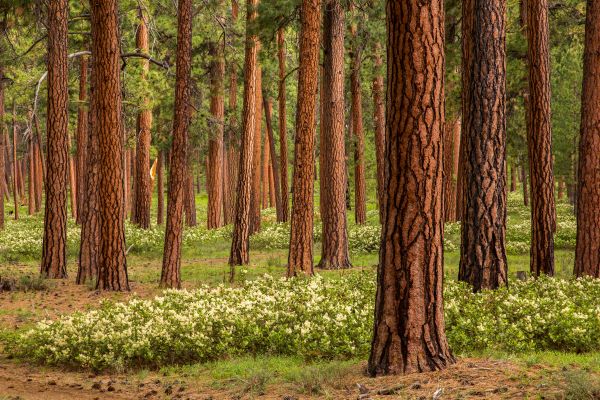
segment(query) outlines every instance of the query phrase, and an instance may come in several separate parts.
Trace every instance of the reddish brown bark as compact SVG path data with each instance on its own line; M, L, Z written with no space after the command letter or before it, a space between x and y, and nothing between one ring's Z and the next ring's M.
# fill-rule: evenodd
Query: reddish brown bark
M77 194L78 190L76 179L76 162L75 158L71 153L71 148L70 137L68 137L68 151L69 157L68 162L68 166L69 190L70 198L71 214L72 218L76 219L78 214Z
M524 165L521 169L522 182L523 188L523 192L524 206L528 207L529 205L529 190L528 175L525 168Z
M17 220L19 219L19 206L18 183L18 170L17 147L18 137L16 119L16 107L13 99L12 116L13 133L12 154L12 166L13 190L14 212L14 219Z
M351 61L351 96L352 132L354 143L354 164L355 170L354 174L355 182L355 219L356 223L361 225L366 223L366 189L365 166L365 159L364 155L365 147L365 142L363 122L362 97L361 78L361 43L358 41L356 25L351 25L351 32L353 39L353 47L350 55Z
M517 183L517 168L515 164L511 165L511 177L510 192L514 192L516 191Z
M276 206L277 222L284 222L284 213L281 194L280 183L280 176L279 163L276 154L272 122L272 100L269 98L263 95L263 100L265 112L265 117L267 128L268 140L268 144L271 156L270 175L270 190L272 195L271 202L271 206Z
M166 229L163 261L161 277L161 287L177 288L181 287L181 249L183 230L183 210L186 185L189 118L190 114L188 101L190 94L192 34L192 0L178 0L178 9L177 61L173 139L171 150Z
M223 84L225 73L225 67L223 41L210 43L210 54L211 60L210 69L211 89L210 110L211 118L209 126L210 126L211 137L209 141L209 151L208 155L210 168L208 179L208 206L207 225L208 229L215 229L223 226L222 212L223 206L223 192L224 134L224 97L223 92L224 88Z
M98 139L98 169L100 188L99 192L100 248L98 264L98 279L96 287L100 290L129 290L125 246L124 218L125 220L123 176L124 172L123 157L122 101L120 75L121 67L118 25L117 0L106 0L102 2L91 2L92 57L94 61L94 104L96 108L93 127L93 134Z
M288 167L287 142L287 128L286 124L287 120L286 111L286 97L285 78L286 74L285 51L285 37L284 28L280 27L277 32L278 51L279 73L279 92L278 96L279 116L279 133L280 147L281 185L282 207L282 221L287 222L289 218L289 206Z
M28 152L27 156L28 162L28 215L33 215L35 212L35 188L34 165L34 143L31 136L28 141Z
M66 201L67 193L67 175L69 166L68 143L68 61L67 57L68 29L68 0L57 0L48 3L48 95L47 118L47 145L48 161L45 192L44 236L42 250L41 275L50 278L67 278L66 263L67 209Z
M197 216L195 200L195 190L193 168L191 161L188 161L187 171L185 181L184 209L186 226L191 227L197 226ZM189 154L189 148L188 151Z
M257 68L257 58L258 48L257 37L251 33L250 26L256 18L256 7L259 0L247 0L247 14L246 37L244 71L244 91L242 121L242 131L238 177L235 221L229 263L231 267L230 272L230 280L234 281L236 265L244 265L249 263L249 240L251 225L252 172L255 136L256 130L256 114Z
M288 268L287 272L288 276L296 276L302 274L310 275L314 274L313 265L313 214L315 162L314 146L315 140L315 111L318 80L318 70L320 39L321 9L321 0L302 0L299 53L300 57L299 67L294 166L293 177L293 192L291 222L291 234L289 248Z
M532 231L531 245L530 268L532 275L537 276L541 274L554 275L554 249L555 215L554 184L552 150L550 96L550 79L548 5L547 0L538 1L526 1L526 12L528 47L529 73L529 113L527 134L528 141L531 189Z
M600 85L600 1L587 0L584 60L584 79L582 97L582 116L579 155L578 181L577 232L577 238L575 268L574 272L576 276L592 276L600 279L600 93L598 89Z
M346 185L345 146L344 116L345 112L344 89L344 51L345 13L341 0L328 0L324 8L324 28L323 37L324 59L324 71L322 79L322 100L323 107L321 126L321 154L322 158L321 173L321 217L323 224L321 260L317 267L325 269L345 269L351 267L348 246L346 209L345 198Z
M453 135L455 122L447 121L444 133L444 222L452 221L455 217L455 212L456 194L453 185L453 139L454 139Z
M261 225L261 177L262 173L261 169L262 139L262 69L258 63L256 76L255 107L255 132L253 144L252 184L251 215L251 229L250 233L253 234L260 231Z
M462 101L464 160L463 170L464 175L461 246L461 257L459 269L459 280L470 283L474 291L496 288L507 285L507 262L505 245L506 227L506 120L505 112L506 92L506 57L505 46L506 24L506 2L502 0L483 1L479 0L466 0L463 4L463 97Z
M6 145L5 141L6 131L6 127L4 119L5 111L5 102L4 89L3 85L0 85L0 230L3 230L5 225L5 200L7 189L5 185L5 177L6 173L5 168L5 157ZM1 65L0 67L0 82L2 82L4 77L4 71Z
M152 190L149 171L150 167L151 130L153 117L149 99L144 97L142 107L143 109L138 113L137 120L136 166L135 185L135 200L132 206L134 215L133 220L140 228L145 229L150 228L151 222L150 218ZM147 17L140 6L138 13L139 24L136 37L136 46L138 50L144 53L148 53L149 49L148 30L148 24ZM149 61L142 58L142 81L146 80L146 76L149 70Z
M265 209L269 207L270 187L269 181L270 157L270 149L268 143L268 137L265 137L263 148L262 159L262 168L261 178L262 188L262 209Z
M86 177L85 170L85 166L87 162L88 132L88 112L85 103L87 100L87 84L88 58L84 56L80 58L79 100L77 126L77 186L80 190L78 192L78 203L79 205L77 217L77 222L81 224L86 205L85 192L85 181Z
M446 339L443 306L443 176L444 78L444 28L442 0L423 2L419 0L396 1L387 0L388 47L388 60L394 60L388 67L386 147L386 175L387 189L384 195L384 216L375 311L374 334L368 368L370 375L403 374L444 369L454 361Z
M375 50L375 63L376 75L373 81L374 114L375 128L375 143L377 167L377 193L380 221L383 221L383 209L382 205L384 188L384 179L385 173L384 169L385 147L385 119L384 88L384 82L382 69L381 48L380 43L376 43Z

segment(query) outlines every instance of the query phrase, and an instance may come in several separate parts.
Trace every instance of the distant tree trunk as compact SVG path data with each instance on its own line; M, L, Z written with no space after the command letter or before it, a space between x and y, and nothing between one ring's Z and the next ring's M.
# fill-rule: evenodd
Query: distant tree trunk
M14 219L17 220L19 219L19 206L18 183L18 168L17 149L18 137L16 119L16 107L13 99L12 116L13 134L12 153L13 153L12 157L13 169L12 173L13 177L13 189L14 211Z
M557 198L559 201L563 199L564 195L564 183L565 185L564 178L562 177L560 177L558 183L558 189Z
M454 184L454 173L453 169L454 165L454 152L455 128L458 120L446 121L446 124L444 134L444 210L444 222L456 221L456 188Z
M35 212L35 187L34 164L34 142L31 136L28 140L28 202L28 215L32 216Z
M321 0L302 0L299 51L300 56L299 67L294 166L293 179L293 193L291 221L291 235L289 247L288 276L296 276L300 274L313 275L313 218L314 174L315 156L314 152L315 132L315 111L318 80L318 68L320 44L321 6Z
M529 206L529 186L527 174L525 166L523 166L522 168L521 166L521 171L523 190L524 206L527 207Z
M511 179L510 192L514 192L516 191L517 181L517 169L516 165L512 164L511 167Z
M384 161L385 157L385 107L384 82L382 69L381 48L380 43L376 43L375 50L375 62L376 74L373 83L374 111L375 129L375 143L377 167L377 193L380 222L383 221L383 196L385 181Z
M190 118L190 113L188 101L190 94L191 67L192 31L192 0L178 0L178 21L175 100L174 121L168 185L167 221L161 280L161 287L181 288L181 250L183 231L183 214L187 166L188 133Z
M575 268L574 274L579 277L586 275L600 278L600 93L598 89L600 85L600 1L587 0L587 8L584 59L584 79L582 97L582 117L579 153L578 188L577 227L577 238Z
M224 97L223 92L224 88L223 84L225 73L225 67L223 41L211 42L210 47L210 70L211 90L210 109L211 117L210 126L211 136L209 142L209 154L208 154L210 169L208 179L208 208L207 225L208 229L215 229L223 226L222 214L223 204L223 184L224 142L223 138L224 130Z
M554 275L554 236L556 225L555 214L554 186L551 131L549 43L548 4L547 0L526 1L529 72L529 98L528 139L530 174L531 183L532 221L531 255L530 268L532 275L537 276L541 274Z
M453 129L453 156L452 179L452 192L454 208L451 212L452 222L456 222L460 219L459 208L459 200L462 204L462 194L460 191L462 187L459 183L461 179L461 170L460 162L462 131L462 121L459 117L455 123Z
M250 233L253 234L260 231L261 225L261 156L262 150L261 146L262 138L262 70L260 65L258 65L256 74L255 109L255 132L253 146L252 188L251 213L251 229Z
M372 376L441 370L454 362L445 335L443 304L443 170L444 82L444 25L442 0L407 0L403 2L387 0L388 59L395 61L388 65L386 148L386 181L388 185L384 197L384 217L376 299L374 333L368 367L368 371Z
M195 199L195 195L193 167L191 160L188 160L187 171L185 181L184 209L186 226L193 227L197 226L197 217ZM188 154L190 152L188 148Z
M361 225L366 223L366 189L365 166L365 160L364 155L365 143L363 123L362 98L361 79L360 79L362 59L361 58L360 44L357 37L357 30L356 25L352 25L351 30L353 41L353 46L351 54L351 112L353 120L352 127L352 131L354 142L354 155L355 171L354 175L355 181L355 219L356 223Z
M86 176L84 172L87 161L88 117L88 112L85 105L87 98L87 84L88 58L84 56L80 58L80 62L79 100L77 126L77 172L78 202L79 206L78 208L77 223L81 225L86 204L85 194L86 192L85 188L86 184L85 180Z
M68 18L69 8L67 0L57 0L48 3L48 99L47 122L47 141L48 167L47 171L44 222L44 232L42 252L41 276L51 278L67 278L66 263L67 209L66 201L67 193L67 177L69 165L68 144L68 61L67 57L68 29Z
M125 149L124 160L124 203L125 215L127 216L131 209L131 175L132 158L130 149ZM135 216L132 212L132 218Z
M459 280L469 283L475 292L485 289L494 289L507 285L507 262L505 244L506 228L506 119L505 112L506 90L506 59L505 46L506 24L506 0L465 0L463 4L462 24L463 30L463 88L462 110L463 116L464 176L461 253Z
M36 213L40 211L42 204L43 177L42 170L42 166L41 151L40 146L37 140L38 139L34 139L35 163L35 177L36 181L35 190L36 188L35 197L35 209Z
M78 214L77 194L78 190L76 179L76 172L75 170L76 166L76 162L75 158L71 153L71 146L70 137L68 137L68 151L69 157L68 161L70 197L71 214L72 218L76 219Z
M164 151L160 149L158 153L157 168L157 208L158 206L157 215L157 225L162 225L164 222L164 171Z
M7 189L5 185L5 178L6 174L5 167L6 163L5 158L6 145L5 140L6 127L4 119L5 113L5 102L4 89L3 85L0 85L0 230L3 230L5 226L5 197ZM2 66L0 66L0 82L2 82L4 77L4 71Z
M262 209L268 208L269 197L270 195L269 191L270 187L269 182L269 176L270 154L270 149L268 143L268 138L265 134L262 157L262 172L261 176L262 190ZM262 95L261 100L262 102Z
M345 109L344 94L344 53L345 13L341 0L327 0L324 10L324 20L323 25L324 71L322 79L323 107L321 127L321 155L324 162L321 166L321 203L323 228L321 260L317 267L325 269L345 269L351 267L349 255L345 195L347 183L345 161L346 155L345 144L344 113Z
M151 208L152 190L149 171L150 167L151 130L153 117L149 98L144 98L142 104L143 109L138 113L137 120L137 126L136 161L135 192L135 201L132 205L133 209L135 223L142 229L149 229L151 224L150 216ZM144 53L148 53L149 49L148 30L148 23L147 18L141 6L138 11L139 23L136 38L136 46L138 50ZM145 81L149 70L149 60L142 60L142 81Z
M128 185L126 189L127 191L125 195L129 202L128 207L125 208L125 215L129 213L131 223L137 224L136 204L137 186L137 146L133 146L129 151L129 162L126 162L125 168L125 172L127 179Z
M263 99L265 112L265 118L267 127L268 141L271 156L272 186L272 190L274 197L274 204L276 208L277 222L284 222L284 208L282 203L282 199L280 186L280 176L279 163L276 154L272 122L272 100L263 95Z
M124 217L125 219L123 176L123 142L122 107L120 73L121 68L120 47L118 32L118 19L117 0L106 0L102 2L91 2L92 58L98 61L94 63L95 95L94 105L97 109L93 129L98 141L99 171L99 198L101 246L99 256L97 290L129 290L125 246Z
M286 93L285 80L286 74L285 51L285 35L284 28L280 27L277 32L278 51L279 71L279 92L278 96L279 116L279 129L280 151L281 180L282 214L283 222L287 222L289 218L289 205L288 168L287 141L287 134Z
M252 172L255 135L256 131L256 117L257 63L258 45L256 36L251 33L250 26L257 17L256 8L259 0L247 0L247 13L246 36L244 71L244 91L242 121L242 131L238 177L238 186L236 196L235 221L229 263L231 267L230 272L230 281L234 281L235 273L235 266L249 264L249 240L251 225Z

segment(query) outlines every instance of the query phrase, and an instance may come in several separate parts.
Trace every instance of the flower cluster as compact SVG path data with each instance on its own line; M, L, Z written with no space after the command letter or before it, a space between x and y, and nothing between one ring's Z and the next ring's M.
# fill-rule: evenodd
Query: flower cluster
M152 366L208 360L243 354L277 354L316 358L364 357L368 351L372 333L375 292L375 274L369 271L348 273L337 279L275 279L269 276L247 283L242 287L203 287L194 291L168 291L153 300L133 300L127 303L104 302L99 309L63 317L59 320L42 322L32 329L5 340L9 353L46 363L100 368L148 365ZM600 350L600 280L589 279L567 280L542 278L523 282L512 282L509 288L475 294L466 285L452 281L445 285L446 332L451 346L458 354L487 349L510 351L555 350L582 352Z

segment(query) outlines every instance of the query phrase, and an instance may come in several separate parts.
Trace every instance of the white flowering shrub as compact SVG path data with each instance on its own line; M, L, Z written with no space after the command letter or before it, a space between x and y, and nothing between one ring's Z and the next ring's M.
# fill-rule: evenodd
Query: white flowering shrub
M41 322L31 330L4 339L7 351L11 354L45 363L89 367L97 369L145 365L149 366L202 361L243 354L279 354L305 357L309 359L363 357L368 353L372 333L375 292L375 275L371 272L354 272L337 279L276 279L267 276L240 287L203 287L194 291L168 291L153 300L133 300L127 303L104 302L98 310L76 313L52 322ZM489 349L510 351L555 350L579 352L600 350L600 280L589 279L567 280L541 278L524 282L511 282L510 288L473 294L467 285L451 281L446 284L445 294L446 331L451 346L457 354Z

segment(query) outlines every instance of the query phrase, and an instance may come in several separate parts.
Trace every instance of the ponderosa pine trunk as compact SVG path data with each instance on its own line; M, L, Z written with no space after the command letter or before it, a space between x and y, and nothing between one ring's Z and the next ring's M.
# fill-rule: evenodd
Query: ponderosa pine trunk
M363 120L362 97L361 77L360 79L362 61L361 58L361 45L358 40L357 29L356 25L351 25L351 32L353 40L352 51L350 55L351 61L351 114L353 119L352 126L352 132L354 143L354 166L355 170L354 174L355 182L355 219L356 223L362 225L366 223L366 189L365 166L365 158L364 154L365 148L365 142Z
M35 212L35 190L34 164L34 158L33 141L31 137L28 140L28 150L27 154L28 168L28 215L32 216Z
M321 171L321 217L323 226L321 259L317 267L325 269L346 269L351 267L349 254L345 197L346 185L346 157L345 140L344 61L345 11L341 0L328 0L324 6L323 39L324 56L323 60L324 68L322 80L322 90L323 108L321 124L321 154L322 158Z
M511 193L516 191L517 183L517 169L516 165L512 164L511 167L511 178L510 191Z
M262 168L261 178L262 190L262 197L261 201L262 205L262 209L268 208L269 198L270 194L269 192L270 188L269 181L270 149L268 145L268 137L265 136L263 147L262 158ZM265 107L261 107L261 109ZM262 95L261 98L262 101Z
M142 102L142 110L138 113L137 120L136 165L135 187L135 202L132 203L133 212L134 216L133 220L141 229L149 229L151 225L151 208L152 190L149 171L150 167L151 130L153 117L149 98L144 98ZM149 49L148 26L147 14L146 16L141 6L138 10L139 23L136 35L136 44L137 50L143 53L148 53ZM142 58L142 82L145 81L149 70L149 61Z
M441 370L454 362L445 334L443 303L443 159L444 101L444 17L442 0L407 0L403 2L387 0L388 60L395 60L388 65L386 148L386 190L384 196L384 216L376 298L374 333L368 367L368 371L372 376Z
M449 222L455 218L456 194L453 185L453 154L454 126L456 122L447 121L446 123L443 141L444 139L444 221Z
M5 177L6 173L5 168L6 163L5 160L5 154L6 148L5 137L6 127L4 119L5 113L5 104L4 87L0 84L0 230L3 230L5 226L5 197L7 189L5 185ZM4 70L2 66L0 66L0 83L4 80Z
M464 176L461 246L461 257L459 269L459 280L469 283L475 292L485 289L494 289L507 285L506 228L506 119L505 111L506 95L506 52L505 48L506 26L506 0L464 0L462 22L463 36L463 88L462 111L463 116Z
M600 93L598 89L600 85L600 0L587 0L584 57L584 77L582 97L582 112L581 133L579 145L578 193L577 220L577 239L575 265L575 275L580 277L585 275L600 278Z
M67 207L67 180L69 164L68 145L68 50L68 24L69 6L67 0L55 0L48 3L47 9L48 15L48 68L47 142L48 166L47 166L43 245L42 249L41 276L51 278L67 278L66 261Z
M272 100L263 93L263 100L265 112L265 117L267 128L268 140L268 144L271 156L271 176L270 183L274 197L274 203L276 210L277 222L284 222L282 199L281 197L279 164L276 154L272 122Z
M88 133L88 111L85 104L87 100L87 84L88 62L88 57L82 56L80 60L79 103L78 108L77 131L77 170L78 202L79 206L78 208L77 223L81 225L87 204L85 195L86 191L86 179L85 168L87 161Z
M190 158L188 161L187 170L185 181L184 209L185 219L185 225L188 227L193 227L197 226L197 217L195 199L194 170L192 162ZM188 149L188 154L190 153L190 149Z
M255 108L255 132L253 144L252 188L251 211L251 234L259 232L261 227L261 177L262 173L261 169L262 139L262 68L258 62L256 75ZM260 42L258 46L260 47Z
M538 276L542 274L554 275L554 235L556 226L551 128L550 89L549 31L548 14L548 0L529 0L525 1L526 7L529 71L529 102L528 106L529 116L527 120L528 127L527 131L531 187L531 205L532 231L531 244L530 271L533 276Z
M315 141L315 119L319 61L321 14L321 0L302 0L300 29L298 91L296 125L291 224L287 276L296 276L301 274L314 275L313 262L313 215L315 163L314 145Z
M455 122L453 128L453 132L452 173L451 180L452 178L451 192L448 196L452 196L452 199L450 200L451 206L449 217L451 222L455 222L459 220L459 211L458 200L463 198L459 192L460 168L461 136L462 138L462 121L459 117Z
M93 134L98 140L99 207L100 235L100 248L98 264L98 278L96 286L97 290L129 291L129 285L125 249L125 240L124 221L125 217L123 175L123 137L121 83L120 76L121 66L118 24L118 0L105 0L101 2L90 2L92 41L92 56L94 60L94 104L96 108L93 127Z
M183 213L186 185L188 138L190 115L188 100L190 96L192 40L192 0L178 0L178 22L177 45L175 104L174 114L173 137L169 169L167 217L163 260L160 285L163 287L176 288L181 288L181 249L183 230Z
M164 222L164 159L164 151L160 149L158 153L157 166L157 225L162 225Z
M377 168L377 194L380 222L383 222L383 202L384 182L385 172L384 168L385 148L385 112L384 83L382 67L381 51L381 47L380 43L376 43L375 50L375 70L376 74L373 83L374 114L375 128L375 144Z
M246 39L244 69L244 94L243 101L241 143L238 173L238 183L233 236L229 263L231 267L230 272L230 282L235 279L235 266L249 264L249 241L251 225L252 172L255 134L256 130L256 99L257 61L258 49L257 36L253 34L250 26L257 17L256 8L259 0L247 0L247 9Z
M281 180L281 190L283 217L283 222L287 222L289 218L289 198L288 175L287 135L286 93L285 79L286 75L285 48L285 35L284 28L280 27L277 32L278 53L279 71L278 105L279 109L279 130L280 152Z
M18 175L18 162L17 153L18 135L18 131L16 119L16 106L13 98L12 111L12 125L13 129L12 152L12 171L14 211L14 219L17 220L19 219L19 212Z
M211 119L209 124L210 128L209 152L208 155L210 168L208 179L208 206L207 225L208 229L215 229L223 226L222 212L223 206L223 185L224 141L223 137L224 133L224 88L223 84L225 73L225 67L223 41L221 40L217 42L211 42L209 54L210 60L210 76L211 88L210 109Z
M78 190L76 178L76 161L71 148L71 139L72 138L68 137L68 170L70 202L71 210L71 214L72 218L76 219L78 214L77 194Z

